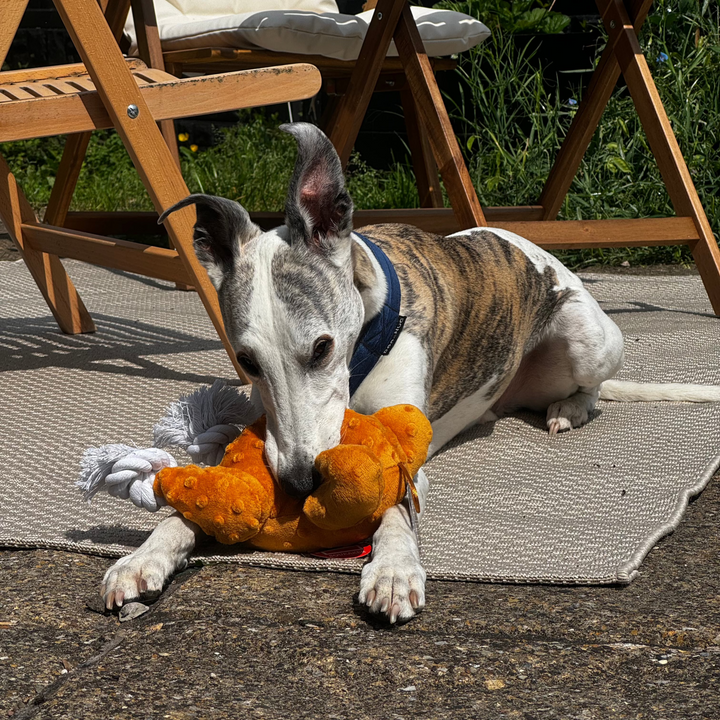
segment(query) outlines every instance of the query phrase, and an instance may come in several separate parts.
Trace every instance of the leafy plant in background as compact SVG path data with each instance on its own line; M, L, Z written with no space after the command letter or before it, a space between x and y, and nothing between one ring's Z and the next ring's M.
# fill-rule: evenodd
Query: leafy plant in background
M180 149L182 172L190 191L214 194L238 201L250 211L279 211L283 209L296 152L293 138L278 129L279 118L243 112L237 125L218 133L218 144L199 152L192 150L191 138L182 133ZM73 210L152 210L152 203L118 135L104 130L93 134L73 200ZM403 163L397 163L389 170L378 170L367 165L357 154L353 154L346 175L349 189L358 208L416 207L419 201L413 170ZM41 212L48 201L62 155L63 138L49 138L0 145L0 150L18 179L32 205Z
M552 34L560 33L570 24L571 19L566 15L552 10L553 3L536 0L466 0L462 2L457 2L453 0L446 0L435 6L462 12L481 19L492 31L501 30L510 34L521 33Z
M462 56L458 71L464 79L460 103L449 108L462 141L470 171L483 205L514 205L535 203L581 98L578 93L569 98L544 82L542 70L530 52L527 39L499 24L490 40ZM657 0L640 39L653 75L713 229L720 230L720 20L720 9L716 0ZM627 90L621 87L613 94L559 216L565 219L585 219L664 216L674 212ZM217 146L194 153L187 145L181 150L183 173L191 191L214 193L238 200L251 211L282 210L295 155L293 139L276 129L279 120L245 112L236 126L222 133ZM72 206L79 210L137 210L153 207L116 133L94 133ZM355 154L346 176L357 208L416 207L418 196L411 167L405 163L395 163L389 171L370 168ZM46 205L63 151L61 138L0 145L1 150L36 209ZM565 251L558 254L573 268L596 263L617 264L628 259L632 264L691 262L691 256L684 246L671 247ZM494 0L471 0L463 5L464 9L514 6L516 10L525 3L501 3Z

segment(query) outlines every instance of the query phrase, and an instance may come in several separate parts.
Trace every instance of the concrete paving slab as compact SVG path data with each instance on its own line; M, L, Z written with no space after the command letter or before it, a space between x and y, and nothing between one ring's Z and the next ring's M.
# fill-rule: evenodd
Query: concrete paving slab
M259 718L536 718L720 718L720 483L717 478L691 507L678 530L647 557L638 580L626 587L560 587L431 582L426 612L405 626L390 629L368 616L356 601L356 577L213 565L185 572L146 614L121 626L117 616L93 613L84 602L95 593L109 560L66 553L36 550L0 552L0 718L59 720L144 719L207 720Z

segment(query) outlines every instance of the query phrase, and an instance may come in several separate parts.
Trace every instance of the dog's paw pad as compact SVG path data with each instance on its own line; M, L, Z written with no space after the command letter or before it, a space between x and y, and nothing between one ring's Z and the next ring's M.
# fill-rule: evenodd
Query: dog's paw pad
M549 434L553 435L580 427L588 421L588 411L584 404L576 403L572 397L565 400L551 404L548 408L546 422Z

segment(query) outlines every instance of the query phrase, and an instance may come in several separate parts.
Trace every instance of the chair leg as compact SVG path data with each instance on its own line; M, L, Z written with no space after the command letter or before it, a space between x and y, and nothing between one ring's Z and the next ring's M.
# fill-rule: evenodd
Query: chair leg
M543 208L543 220L550 221L555 220L576 175L620 75L620 69L612 47L608 46L603 53L556 158L538 202Z
M160 121L159 125L164 138L179 169L181 167L180 160L178 141L174 120L166 120ZM175 64L166 64L165 71L177 77L182 77L182 66Z
M339 101L331 120L329 137L336 149L341 160L343 168L346 167L377 82L398 21L405 3L397 0L379 0L345 94Z
M2 23L0 23L0 68L2 67L12 42L15 36L28 3L28 0L4 0L2 14Z
M139 54L142 60L150 67L161 70L166 70L163 57L156 16L152 0L130 0L135 23ZM180 160L173 119L166 119L158 123L163 136L178 167L180 167Z
M401 98L412 161L419 193L420 207L427 208L443 208L443 199L437 167L435 163L427 134L419 118L414 98L407 84L401 91Z
M174 120L161 120L158 124L164 139L177 166L180 170L180 159ZM175 282L176 289L183 291L192 291L196 288L192 285L180 282Z
M44 222L51 225L63 226L67 216L91 136L90 132L71 134L66 140L61 160L44 217Z
M115 128L121 137L158 213L187 196L188 190L156 123L125 62L99 7L93 3L80 3L73 0L55 0L56 7L101 97ZM239 376L244 377L224 328L216 292L195 254L192 241L195 211L188 207L171 215L165 222L169 237L197 291L220 338ZM126 111L130 105L136 105L137 111L129 115Z
M23 238L22 223L36 223L36 217L5 161L0 156L0 215L10 236L14 242L62 331L69 334L92 332L96 329L94 323L58 257L34 250Z
M613 45L607 44L561 147L543 189L539 202L544 207L543 220L555 220L574 179L621 73ZM633 0L630 12L636 34L641 29L653 0Z
M161 120L158 124L164 139L169 149L173 159L178 168L180 168L180 160L179 151L175 129L175 125L173 119L168 119L166 120Z
M434 155L445 185L451 205L462 228L486 225L486 221L452 127L441 95L409 6L405 3L396 29L394 38L421 120L427 129Z
M45 214L44 223L63 227L65 222L91 137L91 132L71 134L66 141L61 161ZM100 5L102 11L105 15L111 31L116 39L120 39L130 5L130 0L122 0L109 3L109 0L101 0Z
M690 247L715 313L720 316L720 250L714 236L652 77L651 73L632 27L625 25L618 27L616 49L618 59L629 90L675 210L678 215L692 218L700 239ZM615 27L627 18L622 4L616 4L614 10L618 11Z

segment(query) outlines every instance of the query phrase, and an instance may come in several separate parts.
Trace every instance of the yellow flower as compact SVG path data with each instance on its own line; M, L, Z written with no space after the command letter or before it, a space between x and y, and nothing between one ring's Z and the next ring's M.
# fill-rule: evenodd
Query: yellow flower
M198 148L198 145L194 144L192 144L191 143L190 148L192 152L197 152Z
M186 142L189 138L189 134L187 133L180 133L178 136L178 140L181 142Z

